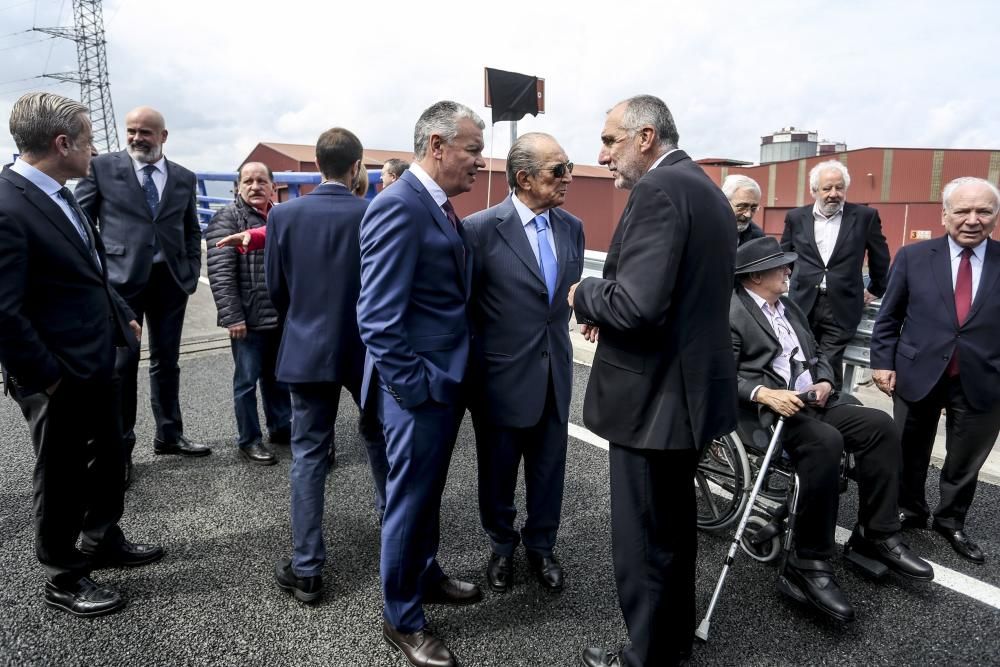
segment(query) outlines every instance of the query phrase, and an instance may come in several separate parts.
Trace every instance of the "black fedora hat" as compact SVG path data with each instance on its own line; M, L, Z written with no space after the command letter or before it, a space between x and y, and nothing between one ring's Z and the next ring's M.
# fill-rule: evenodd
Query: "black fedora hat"
M750 240L737 248L735 274L740 275L755 272L760 272L790 264L796 261L798 257L796 253L790 252L783 252L777 239L770 236Z

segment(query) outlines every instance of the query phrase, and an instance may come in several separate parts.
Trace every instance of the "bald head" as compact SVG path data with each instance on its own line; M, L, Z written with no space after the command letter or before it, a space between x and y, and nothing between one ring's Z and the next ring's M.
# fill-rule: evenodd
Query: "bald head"
M137 161L149 164L157 162L162 156L162 144L166 141L168 133L165 127L165 120L161 113L149 106L140 106L130 111L125 117L127 151Z

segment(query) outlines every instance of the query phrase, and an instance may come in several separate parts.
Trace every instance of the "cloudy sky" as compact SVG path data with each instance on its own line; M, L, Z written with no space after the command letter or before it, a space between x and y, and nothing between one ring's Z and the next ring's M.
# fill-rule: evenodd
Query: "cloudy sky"
M311 144L322 130L337 124L354 130L367 148L412 150L412 127L422 108L445 97L469 104L490 121L483 103L483 67L488 66L546 78L547 114L519 122L520 132L538 130L555 134L575 162L595 164L604 112L617 100L641 92L663 97L674 113L683 146L693 155L758 160L760 136L787 125L817 130L823 138L845 141L850 149L872 146L1000 149L1000 91L995 44L1000 2L813 1L725 2L718 1L518 2L505 11L496 3L379 0L375 2L261 2L105 0L104 10L111 89L119 128L128 109L146 103L163 111L170 131L166 155L195 170L233 169L260 140ZM72 0L0 0L0 118L7 119L13 102L25 91L40 88L78 98L79 86L34 77L77 69L75 45L28 30L72 23ZM501 158L510 143L507 123L486 134L487 150ZM5 127L0 133L0 156L7 162L15 147Z

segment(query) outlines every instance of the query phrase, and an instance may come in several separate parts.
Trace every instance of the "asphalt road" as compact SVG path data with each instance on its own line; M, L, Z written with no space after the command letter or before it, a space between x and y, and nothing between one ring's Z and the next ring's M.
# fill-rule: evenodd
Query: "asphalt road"
M135 482L127 497L123 527L130 539L163 543L168 554L158 563L135 570L99 570L94 576L121 589L130 603L122 613L85 621L49 609L42 604L43 574L33 554L31 518L31 447L27 429L12 400L0 400L0 591L0 665L403 665L402 660L381 642L381 604L377 571L379 543L363 449L353 427L356 411L348 398L342 401L338 429L338 467L329 478L325 526L328 551L324 596L316 606L305 607L273 585L272 562L290 552L288 450L279 450L280 464L269 468L249 467L236 455L231 398L231 361L228 352L215 350L182 358L182 407L188 436L214 445L214 455L200 460L153 456L146 387L141 390ZM774 587L775 569L739 554L714 617L709 644L696 647L692 665L909 664L1000 664L1000 488L981 483L967 527L988 554L987 564L978 567L959 558L935 533L910 531L909 543L985 602L938 583L918 585L894 578L872 583L838 558L835 564L841 583L858 610L858 622L843 628L784 598ZM607 453L591 444L571 438L562 529L557 550L567 572L567 588L560 594L547 594L528 576L522 551L516 559L516 587L506 595L487 593L484 602L467 608L429 607L430 623L467 665L574 666L582 649L590 645L620 646L627 638L616 600L610 557ZM474 447L470 423L465 422L454 456L443 504L440 562L451 576L482 582L489 546L477 519ZM705 610L728 546L728 537L702 533L699 540L698 609ZM839 526L851 528L857 508L853 486L842 498ZM580 410L588 369L578 365L572 422L582 424ZM936 495L934 472L929 496Z

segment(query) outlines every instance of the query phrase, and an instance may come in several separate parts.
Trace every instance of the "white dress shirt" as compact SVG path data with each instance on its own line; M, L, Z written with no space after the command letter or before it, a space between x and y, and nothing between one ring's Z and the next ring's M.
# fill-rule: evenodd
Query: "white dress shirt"
M973 254L970 258L970 262L972 271L972 301L974 302L978 290L984 262L987 244L987 239L984 239L981 243L973 248ZM949 247L951 262L951 272L953 291L956 285L958 271L960 266L961 256L964 248L956 243L949 234L947 238Z
M818 202L813 205L814 233L816 243L824 265L828 265L840 231L843 214L843 205L830 217L825 216L821 211ZM826 275L825 272L819 287L826 289Z
M537 262L540 262L537 231L533 220L540 215L545 219L548 228L547 239L549 245L552 251L553 257L557 257L554 235L548 209L540 214L536 214L522 202L518 198L516 195L512 195L512 202L520 218L525 233L527 237L533 253Z

